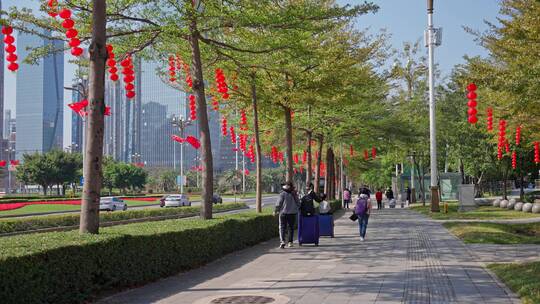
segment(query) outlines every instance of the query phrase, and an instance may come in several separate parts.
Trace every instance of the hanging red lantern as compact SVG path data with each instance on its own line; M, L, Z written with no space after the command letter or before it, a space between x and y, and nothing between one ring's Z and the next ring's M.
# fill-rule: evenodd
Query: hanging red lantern
M225 76L223 70L219 68L218 67L215 71L215 80L217 84L218 92L222 94L222 98L226 100L229 98L228 90L228 86L226 82Z
M516 146L519 146L521 141L521 126L517 126L516 129L515 138L515 142Z
M242 109L240 113L240 129L243 131L247 131L248 129L247 121L247 117L246 113L244 109Z
M72 39L78 37L78 31L75 29L71 28L66 31L66 34L65 34L68 39Z
M368 150L364 150L364 160L366 160L366 162L369 158L369 154Z
M493 110L492 108L488 108L487 111L487 129L488 131L492 131L493 129Z
M70 19L72 15L71 10L66 8L67 9L62 9L59 13L60 18L65 19Z
M517 167L517 155L516 151L513 151L512 154L512 168L515 170Z
M507 141L505 136L506 134L506 121L503 119L502 118L499 122L499 130L498 145L498 149L497 156L500 161L503 157L503 150L502 150L505 146L505 142Z
M377 155L377 152L376 147L372 147L372 153L371 151L372 159L376 159Z
M304 150L303 152L302 161L303 164L307 162L307 151Z
M468 110L468 122L474 125L478 122L476 106L477 106L477 102L476 100L477 96L476 92L475 92L477 88L475 84L474 83L470 83L467 87L468 92L467 96L468 100L469 100L467 106L468 104L469 109Z
M62 27L66 29L70 29L74 27L75 23L72 19L65 19L62 24Z
M184 140L194 147L192 148L199 149L201 145L198 139L192 136L187 136Z
M510 145L508 139L506 139L504 145L506 153L510 153Z
M7 165L7 161L5 160L0 160L0 167L5 167Z
M218 111L219 109L219 103L217 97L213 96L212 97L212 106L214 111Z
M350 150L349 153L350 151L350 156L353 157L354 157L354 150L353 145L350 145L349 150Z
M299 162L299 157L297 153L296 152L293 156L293 160L295 164L298 164Z
M534 161L537 166L540 162L540 142L536 141L535 143L534 141Z
M497 155L498 160L502 160L503 156L503 153L502 146L498 146Z

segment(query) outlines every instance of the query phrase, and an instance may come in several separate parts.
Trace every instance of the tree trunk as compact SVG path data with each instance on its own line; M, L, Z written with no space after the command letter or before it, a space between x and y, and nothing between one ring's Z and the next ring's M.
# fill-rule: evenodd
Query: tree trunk
M255 142L256 156L255 154L256 162L256 212L260 213L262 210L262 154L261 150L259 129L258 114L257 104L256 79L256 75L254 71L251 76L252 78L251 86L252 96L253 118L254 134L255 138Z
M335 172L334 177L335 175L334 191L336 194L336 199L341 200L342 190L341 182L340 158L336 157L334 157L334 164Z
M88 233L97 234L99 231L99 205L102 182L102 169L105 103L104 104L105 84L105 63L107 58L106 41L106 0L93 0L92 27L92 41L89 48L90 58L89 93L89 110L86 134L86 143L83 173L84 177L84 181L80 221L80 233Z
M465 179L464 166L463 161L460 157L459 162L459 169L461 177L462 184L465 184Z
M322 159L322 151L323 147L324 137L321 135L318 139L319 143L318 152L316 163L315 173L314 182L314 192L318 194L319 193L320 175L320 167Z
M47 191L48 185L42 185L44 194L45 197L47 195Z
M306 131L307 135L307 148L306 152L307 156L306 162L307 160L306 171L306 186L308 186L312 181L312 177L313 173L312 168L312 155L311 151L312 131L310 130Z
M291 111L291 107L283 106L285 118L286 136L286 181L292 183L294 175L293 164L293 156L292 149L293 151L292 132L292 126Z
M334 200L335 198L335 175L334 160L334 156L333 149L329 147L327 148L326 157L326 163L325 186L325 192L329 200Z
M197 21L195 16L191 16L190 31L190 44L192 56L192 64L193 92L196 97L199 127L199 131L201 146L201 159L203 164L201 197L202 201L201 208L201 219L212 219L213 175L213 164L210 133L209 127L203 75L201 56L199 45L200 34L197 27Z

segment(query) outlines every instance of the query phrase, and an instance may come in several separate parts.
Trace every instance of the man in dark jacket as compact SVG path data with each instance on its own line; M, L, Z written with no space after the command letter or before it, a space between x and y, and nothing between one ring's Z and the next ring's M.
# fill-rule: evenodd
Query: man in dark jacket
M282 190L276 203L275 208L274 215L279 215L279 219L280 247L281 249L285 248L285 235L287 234L287 230L289 230L288 239L288 247L293 247L293 242L294 228L297 215L300 204L296 190L291 182L287 182L282 185Z
M324 194L321 196L314 192L312 183L310 183L306 188L306 194L302 197L301 202L300 209L302 216L311 216L315 214L314 201L318 202L319 204L324 198Z

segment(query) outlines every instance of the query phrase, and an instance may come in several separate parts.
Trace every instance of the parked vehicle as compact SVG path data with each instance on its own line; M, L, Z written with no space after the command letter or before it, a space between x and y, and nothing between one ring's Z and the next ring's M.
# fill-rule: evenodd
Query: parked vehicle
M165 198L164 203L164 207L174 207L191 206L191 202L189 200L188 196L185 194L179 194L177 195L170 195Z
M213 204L222 204L223 202L223 200L221 196L217 194L214 194L213 197Z
M112 211L121 210L126 211L128 207L126 203L121 199L117 197L103 197L101 198L100 199L100 203L99 210Z

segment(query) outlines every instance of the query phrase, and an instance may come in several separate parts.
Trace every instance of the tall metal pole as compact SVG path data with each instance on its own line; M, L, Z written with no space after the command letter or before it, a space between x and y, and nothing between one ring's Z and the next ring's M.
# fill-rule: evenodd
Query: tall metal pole
M243 152L242 157L242 189L243 195L245 195L246 189L246 175L245 160L245 156Z
M180 193L183 194L184 192L184 142L180 143ZM185 122L181 121L181 125L180 129L181 133L181 137L184 138L184 123Z
M415 154L413 151L411 158L411 187L410 185L411 193L411 199L410 203L416 203L416 199L415 182Z
M340 146L340 188L339 186L341 201L342 199L341 206L344 206L344 194L343 196L344 188L344 180L343 161L343 147L341 143Z
M433 0L428 0L428 28L427 32L429 77L429 107L430 129L430 172L431 180L430 184L431 188L431 212L439 212L438 176L437 159L436 125L434 87L434 59L435 37L434 35L435 31L433 25Z

